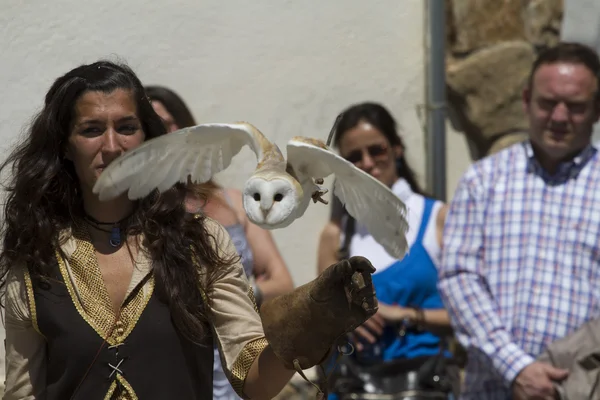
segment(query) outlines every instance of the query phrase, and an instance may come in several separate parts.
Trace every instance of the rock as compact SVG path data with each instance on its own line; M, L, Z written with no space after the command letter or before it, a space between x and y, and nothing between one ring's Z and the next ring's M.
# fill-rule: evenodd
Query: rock
M464 56L485 47L505 41L525 40L525 25L522 19L522 0L447 0L447 29L448 49L453 56Z
M460 122L461 129L482 156L499 150L523 138L527 125L521 102L521 91L527 80L532 62L540 49L559 43L565 5L563 0L446 0L447 80L450 108Z
M448 49L452 56L464 56L485 47L506 41L525 40L537 47L551 46L559 42L564 5L562 0L447 0L446 14L447 26L447 39Z
M561 26L563 18L564 6L563 0L525 0L523 5L522 18L524 22L526 40L538 48L548 47L556 45L560 41Z
M528 123L522 108L522 91L526 84L532 63L535 57L535 51L532 45L525 41L509 41L487 47L462 60L457 60L447 67L447 85L453 99L449 104L464 122L462 127L467 137L477 144L483 154L495 139L508 132L521 131L527 131Z

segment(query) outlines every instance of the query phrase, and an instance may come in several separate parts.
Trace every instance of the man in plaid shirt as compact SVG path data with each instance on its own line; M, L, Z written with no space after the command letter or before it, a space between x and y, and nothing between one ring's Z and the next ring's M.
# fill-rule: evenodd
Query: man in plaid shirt
M593 50L578 44L562 43L541 53L534 64L523 96L524 108L530 123L530 135L527 141L512 146L473 164L462 178L451 203L445 226L443 258L438 285L460 342L467 350L468 357L462 399L492 400L519 399L552 399L554 395L553 383L564 379L568 372L534 360L549 343L572 332L587 320L600 316L600 156L591 142L592 127L600 115L600 97L599 92L600 60Z

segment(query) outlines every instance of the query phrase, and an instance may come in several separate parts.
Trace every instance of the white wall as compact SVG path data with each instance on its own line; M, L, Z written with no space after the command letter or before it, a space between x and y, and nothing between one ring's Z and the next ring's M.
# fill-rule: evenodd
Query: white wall
M424 180L425 164L423 135L414 107L423 101L423 0L384 0L365 2L361 0L303 1L211 1L171 0L162 2L102 0L72 1L4 0L0 14L0 50L1 54L0 71L3 105L0 109L0 142L3 146L14 139L41 104L44 95L54 79L81 63L88 63L104 57L125 59L145 83L167 85L178 91L189 104L199 122L225 122L246 120L254 124L285 150L285 141L295 134L326 138L337 112L351 103L367 100L380 101L389 107L404 126L410 161ZM305 283L315 276L315 253L318 233L329 212L328 206L317 204L311 206L306 216L288 228L273 232L297 284ZM240 188L254 164L253 155L245 149L229 170L218 177L221 182ZM451 154L461 161L465 157L453 150ZM455 186L450 176L449 189Z
M4 149L15 140L25 124L40 107L46 92L53 80L75 66L106 57L124 59L133 67L145 84L162 84L177 90L188 103L199 122L227 122L246 120L254 124L285 150L285 141L296 134L325 139L338 112L351 103L368 100L379 101L387 105L403 126L409 160L424 181L426 162L424 136L415 108L424 101L423 0L328 0L285 1L247 0L210 1L172 0L159 2L103 0L70 1L64 0L2 0L0 11L0 90L3 100L0 109L0 145ZM329 208L321 204L311 206L305 217L288 228L272 232L298 286L315 277L316 246L319 231L328 217ZM463 137L449 131L448 143L448 197L452 194L457 180L470 161ZM218 177L220 182L240 188L254 166L253 155L244 149L229 170ZM0 374L5 364L0 361Z
M561 40L580 42L593 48L600 53L600 3L595 0L564 0L564 14L561 29ZM600 145L600 122L595 124L593 138L597 145Z

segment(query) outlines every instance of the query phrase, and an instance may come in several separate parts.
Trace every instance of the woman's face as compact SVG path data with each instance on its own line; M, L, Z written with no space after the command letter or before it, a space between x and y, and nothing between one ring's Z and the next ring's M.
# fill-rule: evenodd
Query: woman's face
M155 100L151 102L155 111L163 121L164 124L168 133L174 132L179 129L179 128L172 115L167 109L162 102Z
M402 155L402 150L400 146L392 147L386 137L379 130L369 123L365 121L361 121L353 128L343 133L339 145L340 155L347 160L351 162L358 168L366 172L384 184L391 187L395 183L398 178L396 167L396 159Z
M93 186L105 167L123 153L141 144L145 138L141 122L138 117L136 103L130 91L121 89L117 89L109 93L94 91L85 92L76 102L74 108L74 117L66 151L65 157L73 162L82 190L91 192Z

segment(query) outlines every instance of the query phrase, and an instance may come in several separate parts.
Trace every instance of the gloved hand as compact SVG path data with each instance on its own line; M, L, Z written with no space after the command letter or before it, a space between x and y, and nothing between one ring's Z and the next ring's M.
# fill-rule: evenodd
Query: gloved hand
M302 370L310 368L325 361L338 338L354 329L377 312L377 302L371 276L375 270L369 260L363 257L352 257L334 264L328 268L314 280L297 288L293 292L273 298L263 304L260 312L266 339L275 354L289 369Z

